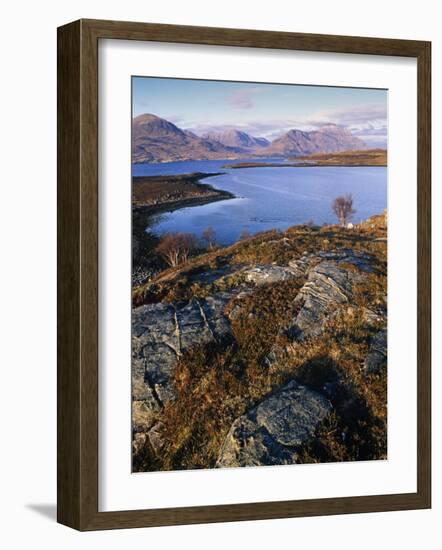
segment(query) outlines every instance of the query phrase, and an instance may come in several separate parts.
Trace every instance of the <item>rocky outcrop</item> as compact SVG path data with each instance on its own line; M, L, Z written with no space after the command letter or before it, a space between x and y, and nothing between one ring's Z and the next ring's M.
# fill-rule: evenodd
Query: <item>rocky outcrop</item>
M133 348L132 395L138 411L142 409L156 410L172 397L170 382L171 371L177 360L185 350L197 345L220 341L230 334L230 325L223 312L225 306L234 294L225 292L199 300L195 298L182 306L161 304L146 305L134 309L132 319Z
M291 268L269 265L260 265L246 270L242 267L216 270L208 277L204 274L191 275L191 281L209 284L234 274L242 273L244 282L241 286L229 292L220 292L202 299L194 298L185 304L152 304L134 308L132 316L132 402L133 430L139 431L153 425L162 406L173 397L172 388L170 382L171 372L177 361L184 351L194 346L219 342L231 336L229 319L224 313L225 306L234 297L239 298L251 291L253 287L289 279L295 276ZM233 319L236 310L232 308L231 316Z
M373 271L373 260L369 255L349 250L322 252L314 257L305 257L291 264L292 269L297 273L308 273L307 281L300 291L295 301L299 305L299 309L286 331L295 340L301 340L305 338L318 336L323 330L325 320L336 311L336 308L351 301L354 285L364 280L364 274ZM318 262L315 266L310 268L313 262Z
M373 336L371 340L369 352L365 360L364 365L365 372L368 374L376 374L378 373L387 366L387 330L385 329L379 331Z
M292 380L283 387L266 398L259 404L237 419L232 425L221 448L216 467L252 466L296 463L297 450L300 446L313 438L317 427L333 409L330 402L322 395Z
M295 272L292 268L275 265L259 265L244 271L245 280L252 283L257 286L279 282L288 280L296 276Z
M372 334L367 355L359 363L367 375L381 373L387 362L387 332L385 327L385 310L356 306L353 297L356 286L379 268L375 259L369 254L347 249L340 249L303 255L288 262L288 266L259 264L254 266L239 264L217 267L209 271L195 269L187 275L188 284L209 288L229 288L206 297L168 304L159 303L138 307L133 310L133 348L132 376L134 449L148 443L156 456L161 456L163 443L161 410L168 401L174 398L171 377L174 366L185 351L195 346L229 341L233 337L230 324L241 311L241 297L255 292L258 287L298 278L297 284L302 286L295 299L295 315L289 323L278 328L281 336L286 335L294 342L318 336L327 328L327 324L342 307L350 316L358 309L368 334ZM356 407L360 394L342 374L338 365L328 372L327 379L318 383L307 376L310 365L306 365L305 370L298 369L290 382L266 396L256 405L234 420L219 451L216 467L223 467L292 464L297 462L300 448L314 438L318 427L333 410L339 414L350 414ZM263 362L269 369L284 355L287 339L283 338L271 350Z

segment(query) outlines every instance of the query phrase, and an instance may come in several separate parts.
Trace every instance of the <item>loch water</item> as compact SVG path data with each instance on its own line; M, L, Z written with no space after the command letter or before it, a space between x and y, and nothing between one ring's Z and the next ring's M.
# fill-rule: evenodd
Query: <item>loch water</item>
M293 225L311 222L318 225L337 222L331 207L334 198L348 193L352 194L356 212L353 217L354 224L382 211L387 207L387 167L260 167L237 169L227 169L224 165L236 162L229 160L211 160L207 161L188 161L152 164L135 164L132 168L132 175L139 176L182 174L196 172L212 173L223 171L222 175L205 178L203 182L234 194L235 198L176 210L155 217L150 229L160 235L167 232L190 232L199 237L206 227L212 226L216 233L216 239L219 244L230 244L236 241L244 230L251 234L276 228L283 230ZM281 159L259 159L260 162L282 162Z

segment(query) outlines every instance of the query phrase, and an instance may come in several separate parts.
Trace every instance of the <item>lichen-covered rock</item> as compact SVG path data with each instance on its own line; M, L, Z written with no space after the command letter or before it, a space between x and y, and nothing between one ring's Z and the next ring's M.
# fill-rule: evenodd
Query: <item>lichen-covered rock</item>
M322 332L325 320L340 306L351 301L355 284L363 281L366 273L373 271L373 261L368 254L354 252L349 250L321 252L317 255L323 259L308 271L307 280L295 300L299 305L299 310L288 327L287 334L295 340L301 340L305 338L318 336Z
M307 254L303 254L300 258L289 260L288 265L293 274L298 277L303 277L311 266L313 261L315 257Z
M152 419L152 413L160 410L165 403L173 397L170 379L172 369L183 352L193 346L222 340L230 334L230 322L224 314L224 308L234 293L224 292L199 300L195 298L183 305L173 305L157 304L141 306L133 310L132 321L132 349L133 353L132 368L132 398L134 403L133 420L135 430L146 427Z
M374 271L374 258L370 254L355 250L343 248L331 251L321 251L317 254L321 259L334 261L339 264L345 263L354 265L356 267L361 271L366 272L370 272Z
M317 427L320 423L332 410L332 405L324 396L292 380L283 387L266 397L256 406L237 419L232 425L221 448L216 467L227 467L290 464L296 463L298 448L313 438Z
M291 279L296 276L292 269L293 268L275 265L258 265L250 269L244 271L245 280L259 286L266 284L274 283Z
M376 374L386 367L387 363L387 330L383 329L376 333L371 340L369 352L365 360L364 365L365 372L368 374Z

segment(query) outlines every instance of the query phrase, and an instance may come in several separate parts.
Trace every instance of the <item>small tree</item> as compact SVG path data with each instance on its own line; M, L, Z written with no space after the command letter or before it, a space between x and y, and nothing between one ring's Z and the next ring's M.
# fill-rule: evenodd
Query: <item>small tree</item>
M156 248L156 252L161 255L166 262L172 267L176 267L182 262L186 262L190 254L196 248L196 240L195 236L189 233L170 233L165 235L161 238L160 242Z
M191 252L195 250L196 246L196 239L194 235L190 233L178 233L179 240L180 258L182 262L186 262Z
M213 249L215 242L216 233L212 226L208 226L202 233L202 237L203 239L207 244L208 249L211 250Z
M177 266L179 263L180 250L178 234L174 233L170 233L163 236L160 241L156 248L156 252L165 260L167 264L173 267Z
M338 219L340 225L345 226L349 221L352 217L356 210L353 209L353 199L351 193L346 195L335 198L332 204L332 208L334 212Z
M248 230L244 229L243 229L240 234L239 236L239 240L246 240L250 238L251 236L251 235Z

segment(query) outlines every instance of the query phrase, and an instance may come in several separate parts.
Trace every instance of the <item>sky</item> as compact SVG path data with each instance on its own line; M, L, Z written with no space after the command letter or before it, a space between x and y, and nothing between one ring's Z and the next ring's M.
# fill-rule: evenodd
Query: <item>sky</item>
M190 130L200 135L213 131L236 128L257 137L275 138L291 129L311 130L328 123L333 123L345 126L369 145L375 147L387 147L387 90L299 85L233 82L148 77L132 77L133 116L149 113L162 117L182 128Z

